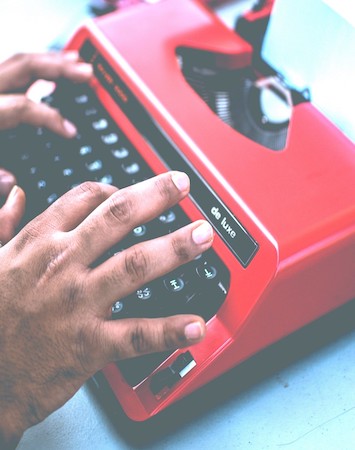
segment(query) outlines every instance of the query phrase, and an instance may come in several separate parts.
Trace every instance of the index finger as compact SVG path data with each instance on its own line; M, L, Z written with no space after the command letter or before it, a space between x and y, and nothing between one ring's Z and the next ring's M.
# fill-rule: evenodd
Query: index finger
M168 172L120 190L115 193L107 200L100 205L72 232L75 236L70 236L79 250L81 263L89 265L118 242L127 234L136 227L153 219L179 201L188 193L190 184L188 176L180 172ZM85 245L90 241L90 246ZM99 234L100 239L96 239Z
M91 65L80 62L80 58L77 51L66 51L68 52L56 53L30 54L17 54L0 64L0 92L9 92L28 87L33 82L38 79L42 79L54 81L61 77L66 78L74 82L84 82L89 80L93 73Z
M50 233L54 230L65 232L70 231L83 221L90 213L115 192L118 191L116 187L100 183L87 181L73 188L64 194L43 212L38 216L33 219L26 227L34 227L40 229L42 234Z

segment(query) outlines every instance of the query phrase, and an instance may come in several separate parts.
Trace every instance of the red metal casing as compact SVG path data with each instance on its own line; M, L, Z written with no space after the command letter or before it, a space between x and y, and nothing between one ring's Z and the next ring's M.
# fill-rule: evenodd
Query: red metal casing
M227 67L242 68L252 63L252 49L246 41L224 26L217 17L197 0L165 0L156 4L140 4L89 22L78 31L67 47L78 50L88 38L109 62L146 109L258 243L260 248L249 265L244 269L219 236L215 238L214 249L231 271L231 286L226 300L216 315L208 322L206 339L189 349L198 365L159 399L149 389L151 376L133 388L126 383L116 365L112 364L104 369L104 374L127 415L134 420L146 420L175 401L187 395L262 349L355 297L355 146L310 103L302 103L294 108L285 149L277 152L265 148L238 133L219 119L185 81L177 62L176 49L182 46L215 52L218 63ZM164 172L167 168L97 81L93 86L104 105L156 173ZM192 220L203 217L191 199L185 199L181 204ZM169 365L181 351L176 351L160 368Z

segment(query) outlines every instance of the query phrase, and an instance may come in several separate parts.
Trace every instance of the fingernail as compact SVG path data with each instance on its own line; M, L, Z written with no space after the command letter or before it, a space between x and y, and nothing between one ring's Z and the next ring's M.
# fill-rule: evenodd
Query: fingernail
M7 198L6 203L10 203L14 201L17 194L19 190L18 186L16 184L11 190Z
M192 231L192 238L195 243L195 244L200 245L212 241L213 237L213 230L211 226L208 222L204 222Z
M85 75L92 75L93 71L93 69L91 65L86 63L79 63L81 64L77 64L75 68L76 71L81 73Z
M79 57L79 55L78 51L72 50L71 50L63 53L63 57L65 60L72 61L77 61Z
M173 172L172 175L172 180L175 185L179 191L183 192L188 190L190 186L190 182L189 178L185 173L181 172Z
M68 136L73 137L76 135L77 131L77 129L74 124L69 121L65 119L63 122L63 126Z
M4 173L6 174L0 174L0 183L3 184L10 184L14 182L14 176Z
M202 338L203 334L203 330L202 326L200 322L192 322L185 327L184 332L186 339L190 341L194 341L199 340Z

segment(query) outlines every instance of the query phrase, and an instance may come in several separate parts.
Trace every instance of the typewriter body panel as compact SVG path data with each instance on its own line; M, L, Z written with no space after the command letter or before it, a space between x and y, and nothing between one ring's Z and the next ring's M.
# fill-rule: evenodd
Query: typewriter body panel
M189 349L196 366L175 384L157 393L152 393L151 384L157 374L170 366L186 349L174 352L146 378L135 386L127 384L116 364L109 365L103 371L112 389L128 416L135 420L147 419L262 349L355 297L355 153L353 144L318 111L309 102L301 103L294 108L285 146L281 151L272 151L237 132L215 115L185 80L177 56L178 48L196 49L211 55L216 66L226 70L243 70L252 64L253 50L249 44L222 23L216 16L197 0L166 0L156 4L140 4L90 22L79 30L68 45L68 49L79 49L83 58L94 63L96 78L92 86L101 102L124 131L155 173L173 169L185 170L200 182L192 180L191 196L182 202L182 207L191 220L203 217L209 219L216 231L214 250L230 270L231 280L227 298L215 316L208 321L206 340ZM143 135L141 119L132 104L144 113L172 146L167 153ZM244 230L256 246L245 260L233 242L235 230L225 217L235 219L240 227L236 233ZM213 192L212 201L206 192ZM201 179L205 190L199 188Z

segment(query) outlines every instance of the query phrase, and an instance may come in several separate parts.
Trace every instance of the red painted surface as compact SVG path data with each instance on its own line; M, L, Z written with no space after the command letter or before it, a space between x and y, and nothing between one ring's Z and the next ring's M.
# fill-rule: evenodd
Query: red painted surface
M142 4L103 17L90 27L84 26L74 37L68 48L79 48L88 37L110 63L145 107L259 244L259 250L248 267L244 269L217 235L214 248L231 272L231 286L227 299L215 317L209 321L206 339L190 349L197 363L196 367L159 400L149 390L150 376L134 389L126 383L115 365L108 366L104 372L114 392L129 417L135 420L145 420L267 346L355 297L355 147L311 104L303 103L294 108L285 149L277 152L269 150L239 134L215 115L185 81L176 60L176 49L182 46L205 50L216 54L216 63L230 68L242 68L251 64L252 49L244 40L228 29L207 9L196 0L166 0L154 5ZM95 88L102 101L156 173L166 170L164 165L98 83ZM188 198L182 206L193 220L202 215ZM162 365L167 366L177 356L177 352Z

